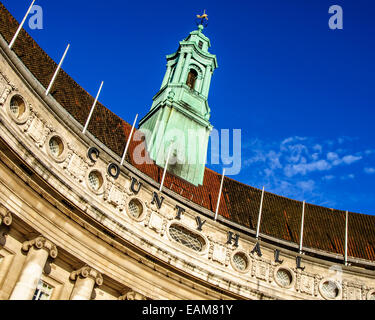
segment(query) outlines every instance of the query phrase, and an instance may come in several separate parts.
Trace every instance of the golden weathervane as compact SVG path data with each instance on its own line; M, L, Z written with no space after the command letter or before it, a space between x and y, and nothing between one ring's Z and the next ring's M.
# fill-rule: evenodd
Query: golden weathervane
M196 24L200 26L205 28L206 27L208 26L208 15L206 14L206 10L203 11L205 12L201 15L197 15Z
M198 20L199 19L203 19L201 20L205 19L208 20L208 15L206 14L206 10L203 11L205 12L201 15L197 15Z

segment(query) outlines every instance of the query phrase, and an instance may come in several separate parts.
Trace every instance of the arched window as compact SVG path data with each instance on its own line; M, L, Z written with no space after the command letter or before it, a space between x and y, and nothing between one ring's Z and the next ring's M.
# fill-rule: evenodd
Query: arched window
M195 89L195 85L198 75L197 71L193 69L190 69L187 79L186 85L187 84L191 89Z

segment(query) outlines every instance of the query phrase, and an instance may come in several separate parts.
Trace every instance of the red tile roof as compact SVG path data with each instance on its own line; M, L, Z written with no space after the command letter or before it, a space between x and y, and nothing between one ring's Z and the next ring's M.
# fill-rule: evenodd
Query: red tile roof
M320 249L332 253L344 255L345 212L307 204L305 212L304 241L304 247ZM302 203L266 192L264 202L260 232L273 237L299 244L299 239L302 209ZM246 185L226 177L224 183L219 214L224 217L236 223L254 230L256 229L261 195L261 190ZM126 141L131 129L131 125L124 121L102 105L98 103L88 130L98 139L118 155L122 156ZM94 98L73 80L68 74L61 70L51 92L54 98L80 123L84 125L89 113ZM211 170L206 168L203 185L197 187L175 176L168 173L165 180L165 186L189 200L210 210L215 211L221 179L221 175ZM23 29L14 45L13 50L28 69L39 81L44 87L48 86L57 65ZM349 228L348 251L349 256L375 261L375 216L349 213ZM0 33L9 44L19 24L0 2ZM133 158L128 159L135 167L156 181L161 182L162 169L154 164L136 164ZM129 154L133 154L134 149L140 142L133 141L129 149Z

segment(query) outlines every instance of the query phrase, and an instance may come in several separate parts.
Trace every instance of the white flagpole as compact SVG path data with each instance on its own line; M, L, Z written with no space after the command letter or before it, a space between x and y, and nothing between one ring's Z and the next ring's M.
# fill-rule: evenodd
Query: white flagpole
M257 240L259 236L260 226L261 219L262 213L263 204L265 188L263 187L261 198L260 208L258 217L257 228L256 234L256 238Z
M130 144L131 138L135 128L136 123L138 116L138 114L137 114L134 121L130 134L128 138L128 139L123 155L121 162L120 166L121 164L121 167L124 163L126 155L127 152Z
M222 177L221 184L220 188L219 193L217 204L215 215L215 221L217 220L218 214L220 203L222 191L224 179L225 177L225 170L226 170L224 167Z
M301 226L300 239L300 243L299 250L300 254L302 253L303 243L303 237L304 223L305 207L305 201L303 201L303 206L302 215Z
M66 55L69 49L70 45L69 43L68 45L59 64L51 81L48 88L47 89L45 93L45 94L47 97L52 87L59 72Z
M162 190L166 174L168 165L169 163L170 154L172 149L172 144L169 148L168 154L164 170L162 179L160 187L159 192L162 192Z
M13 47L14 43L16 40L26 20L26 19L30 12L34 4L35 0L33 0L27 12L18 28L12 40L9 45L9 49L11 49Z
M348 211L346 211L346 222L345 239L345 264L347 267L348 263Z
M102 81L99 89L94 102L93 104L89 115L84 128L82 132L84 134L86 133L88 126L94 111L96 105L100 94L104 83L104 81Z

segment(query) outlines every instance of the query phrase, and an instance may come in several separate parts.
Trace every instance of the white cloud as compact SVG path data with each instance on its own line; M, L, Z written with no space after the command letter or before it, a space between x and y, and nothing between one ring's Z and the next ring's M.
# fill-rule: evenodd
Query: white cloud
M365 155L370 155L375 153L375 150L369 149L367 150L365 150Z
M352 173L348 174L342 171L346 168L364 159L370 155L373 149L369 148L362 150L355 150L351 142L353 139L346 137L340 139L318 141L317 139L305 137L294 136L278 141L266 141L258 139L251 139L251 145L247 143L245 153L249 157L244 162L248 168L249 179L248 183L260 186L265 186L267 191L295 199L302 200L309 200L318 199L326 201L325 197L326 191L322 190L327 187L327 182L338 179L342 181L348 181L357 177ZM369 174L375 174L375 167L373 168L366 168L365 172Z
M362 159L362 156L357 156L349 155L342 158L343 163L347 164L349 165Z
M297 186L303 191L301 192L312 192L314 190L315 186L315 182L313 180L309 180L307 181L303 181L297 182Z
M366 167L365 169L364 167L364 172L367 174L374 174L375 172L375 168L370 167Z
M349 165L362 159L364 157L360 156L347 155L347 156L342 157L344 158L334 160L332 164L335 166L337 166L343 164Z
M284 169L284 174L289 177L291 177L298 174L305 175L311 172L318 171L324 171L329 170L333 167L325 160L321 160L317 161L308 163L300 163L296 165L286 165Z
M316 144L311 148L314 150L320 153L322 152L323 148L320 144Z
M355 177L355 175L353 174L349 174L347 175L341 176L340 178L341 180L345 180L354 179Z
M333 152L329 152L327 155L327 159L331 161L337 160L339 157L337 153Z

